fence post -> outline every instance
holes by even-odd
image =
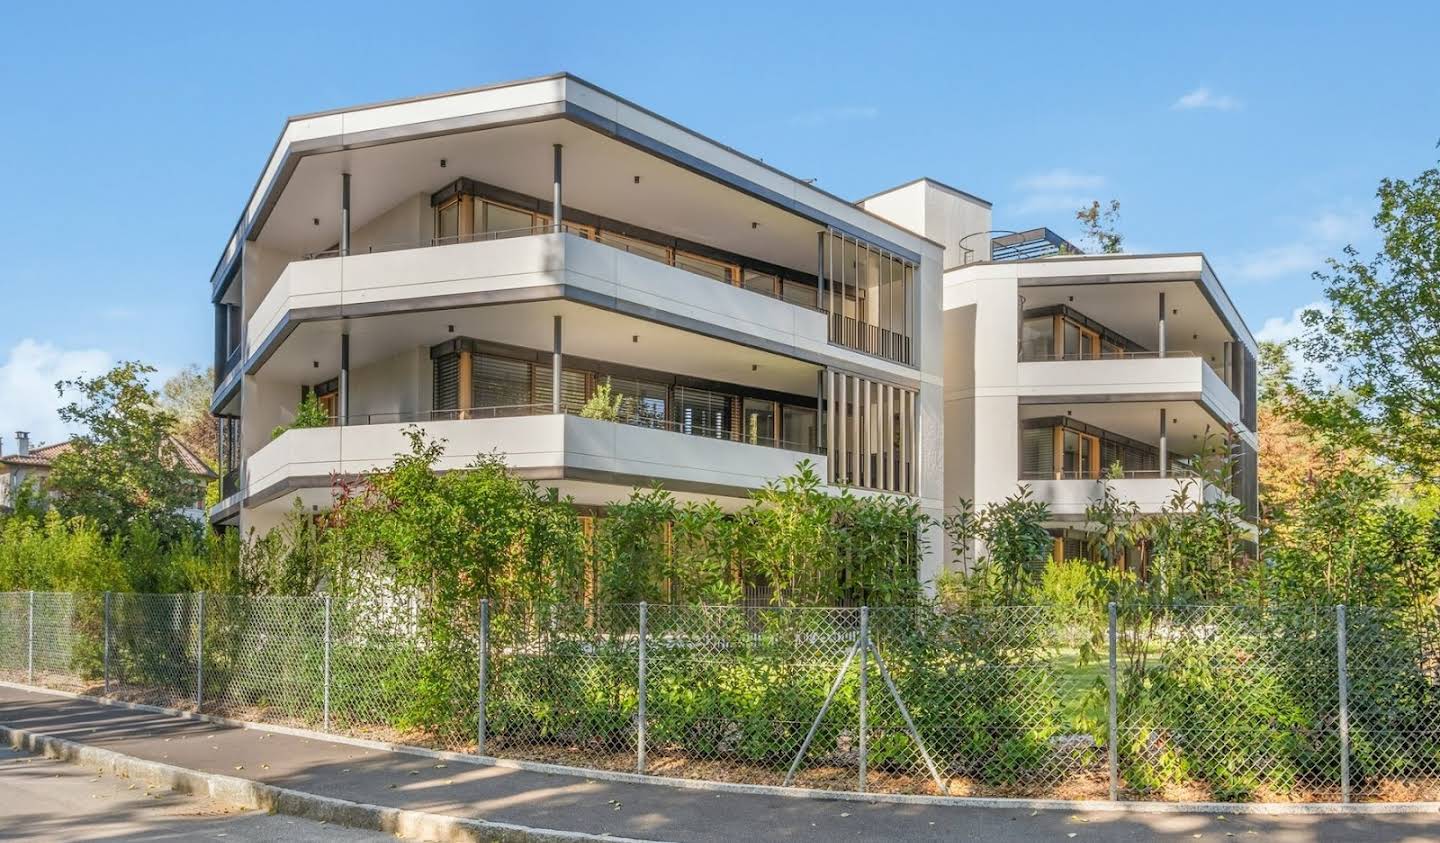
[[[1107,676],[1108,694],[1107,714],[1108,718],[1107,758],[1109,777],[1109,797],[1111,801],[1119,801],[1118,741],[1118,682],[1117,659],[1117,604],[1111,601],[1108,605],[1108,672]]]
[[[482,598],[480,602],[480,617],[478,669],[477,755],[484,755],[486,738],[486,717],[490,620],[490,607],[488,598]]]
[[[637,772],[644,774],[646,763],[646,734],[647,720],[646,709],[647,687],[647,655],[648,605],[643,600],[639,605],[638,679],[637,684]]]
[[[27,684],[34,685],[34,623],[35,601],[35,593],[32,589],[28,594],[27,648]]]
[[[1349,682],[1347,660],[1347,633],[1346,608],[1344,604],[1336,605],[1336,618],[1339,722],[1341,787],[1342,802],[1347,803],[1351,801],[1349,717],[1348,704]]]
[[[332,644],[331,621],[331,596],[328,592],[324,597],[324,632],[323,655],[323,691],[322,706],[323,730],[328,732],[330,728],[331,655]]]
[[[202,711],[203,699],[204,618],[205,614],[205,591],[197,594],[196,641],[196,675],[195,702],[197,714]]]
[[[110,662],[111,640],[111,591],[105,591],[103,597],[103,612],[102,616],[103,636],[103,669],[104,695],[108,697],[110,690]]]
[[[859,767],[858,788],[861,793],[866,792],[868,775],[868,706],[867,702],[868,690],[867,676],[868,672],[868,664],[867,659],[870,646],[868,606],[862,606],[860,612],[859,675],[859,694],[858,763]]]

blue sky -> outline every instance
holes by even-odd
[[[567,70],[843,196],[858,197],[924,174],[994,201],[997,229],[1048,225],[1073,236],[1073,208],[1092,198],[1120,200],[1130,251],[1205,250],[1254,331],[1282,336],[1296,309],[1321,298],[1309,273],[1348,242],[1368,249],[1374,190],[1381,177],[1412,177],[1440,158],[1440,63],[1433,60],[1440,4],[1305,4],[1303,12],[1276,4],[823,4],[524,4],[264,3],[241,4],[14,4],[0,29],[0,185],[0,433],[10,451],[12,430],[30,428],[42,440],[59,436],[52,382],[120,359],[141,358],[165,371],[210,360],[211,317],[206,284],[221,247],[286,115]]]

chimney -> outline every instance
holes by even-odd
[[[29,455],[29,433],[24,431],[17,431],[15,435],[16,439],[17,454],[20,456],[25,456]]]

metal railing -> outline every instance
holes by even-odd
[[[0,593],[0,677],[11,682],[449,750],[667,776],[831,789],[953,795],[1223,801],[1428,800],[1440,794],[1440,685],[1436,611],[1314,606],[1060,606],[827,608],[491,603],[442,607],[372,590],[362,598],[40,593]]]
[[[351,248],[350,256],[391,252],[469,243],[496,241],[543,234],[568,233],[614,249],[687,271],[683,266],[678,266],[671,247],[662,243],[654,243],[627,235],[622,239],[605,239],[602,234],[598,239],[594,227],[562,223],[430,238],[419,240],[366,245],[362,248]],[[735,286],[765,297],[785,301],[795,306],[818,311],[816,304],[796,301],[783,295],[783,287],[767,290],[742,284],[739,276],[727,281],[699,272],[690,273],[729,286]],[[342,257],[342,250],[337,248],[302,254],[301,260],[312,260]],[[644,246],[667,250],[668,257],[662,258]]]
[[[741,428],[711,426],[692,422],[632,413],[623,413],[615,417],[589,416],[598,420],[719,440],[814,454],[821,453],[818,443],[791,441],[770,436],[750,435]],[[441,421],[463,421],[518,417],[552,415],[556,413],[552,403],[483,406],[461,409],[363,414],[351,414],[343,418],[345,427],[385,424],[418,424]],[[567,402],[560,409],[560,414],[586,417],[584,407]],[[330,418],[330,426],[341,426],[341,416]]]
[[[1126,469],[1117,474],[1106,468],[1099,471],[1060,471],[1040,472],[1030,471],[1021,473],[1021,481],[1068,480],[1081,480],[1096,481],[1110,479],[1179,479],[1200,477],[1200,473],[1192,467],[1176,464],[1163,475],[1156,469]]]
[[[1019,362],[1049,362],[1072,361],[1149,359],[1184,358],[1193,358],[1202,356],[1197,352],[1192,350],[1179,350],[1167,351],[1163,354],[1157,351],[1128,351],[1091,353],[1087,352],[1063,353],[1035,353],[1022,350],[1019,358]]]

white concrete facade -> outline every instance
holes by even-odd
[[[853,203],[818,189],[567,74],[449,94],[293,118],[287,122],[210,280],[216,311],[216,414],[222,418],[225,500],[210,513],[214,523],[264,531],[294,505],[328,507],[332,480],[382,467],[405,447],[404,431],[413,423],[448,441],[442,470],[461,469],[479,453],[502,452],[514,470],[598,508],[650,483],[735,506],[751,491],[809,458],[833,488],[913,496],[936,523],[962,497],[981,507],[1013,495],[1022,484],[1051,506],[1057,531],[1078,527],[1099,483],[1053,457],[1038,476],[1025,463],[1036,430],[1054,428],[1057,454],[1073,434],[1137,465],[1113,488],[1153,512],[1179,493],[1222,494],[1181,470],[1217,437],[1253,449],[1253,339],[1201,255],[1077,256],[992,263],[990,203],[926,177]],[[1093,338],[1094,354],[1026,355],[1023,337],[1037,318]],[[632,394],[621,422],[576,417],[577,406],[603,381]],[[333,427],[285,431],[306,389],[324,393]],[[927,583],[954,557],[936,526],[919,577]]]
[[[912,495],[937,520],[944,498],[940,312],[943,247],[923,236],[716,143],[567,74],[444,95],[294,118],[287,122],[210,280],[216,311],[217,384],[212,409],[222,420],[225,499],[210,513],[213,523],[264,532],[296,504],[320,509],[332,503],[332,481],[383,467],[407,447],[404,432],[414,423],[447,443],[440,470],[461,469],[479,454],[500,453],[518,473],[598,508],[627,496],[633,486],[659,483],[683,498],[712,498],[730,507],[808,458],[820,476],[833,479],[828,385],[837,372],[866,387],[867,403],[840,410],[840,423],[868,433],[846,446],[858,492]],[[857,242],[882,268],[851,282],[858,305],[830,316],[829,274],[823,254]],[[620,421],[578,417],[579,404],[603,381],[632,394]],[[307,389],[320,395],[333,424],[320,428],[287,430]],[[919,576],[931,581],[943,559],[937,530]],[[888,442],[878,432],[908,424]]]

